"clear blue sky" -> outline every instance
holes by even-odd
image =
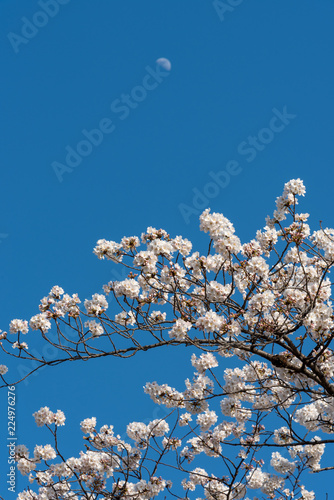
[[[253,237],[256,230],[262,227],[287,179],[301,177],[308,188],[302,211],[312,213],[311,222],[316,229],[320,219],[328,226],[334,226],[332,193],[334,176],[333,119],[334,112],[333,89],[334,3],[330,0],[242,1],[226,13],[217,13],[211,0],[178,1],[134,0],[113,1],[63,0],[58,12],[40,15],[41,7],[36,0],[2,0],[0,4],[1,176],[0,187],[1,327],[4,331],[12,318],[28,319],[38,312],[39,301],[55,283],[85,299],[114,277],[109,263],[99,261],[91,252],[99,237],[117,241],[124,235],[138,235],[150,225],[164,228],[173,235],[182,234],[203,249],[206,238],[198,232],[199,205],[221,212],[232,220],[243,242]],[[128,421],[151,418],[154,406],[141,390],[146,381],[156,380],[183,388],[184,377],[192,375],[190,363],[178,368],[189,353],[181,350],[175,358],[176,370],[172,371],[170,356],[146,355],[126,362],[108,359],[45,370],[17,389],[18,440],[31,446],[46,441],[45,433],[35,427],[31,413],[44,405],[65,410],[68,418],[67,436],[72,435],[74,453],[81,448],[80,419],[96,415],[100,424],[114,424],[120,434]],[[66,162],[66,146],[76,149],[84,138],[83,130],[90,131],[101,126],[109,130],[71,172]],[[153,76],[156,58],[167,57],[173,66],[169,74]],[[131,94],[138,98],[120,110],[122,95]],[[55,175],[54,162],[65,165],[68,171]],[[218,171],[221,184],[210,185]],[[155,89],[141,91],[144,82]],[[0,488],[6,499],[15,497]],[[2,450],[2,471],[7,469]],[[6,402],[2,394],[1,405],[4,410]],[[32,20],[41,27],[33,29]]]

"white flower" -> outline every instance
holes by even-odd
[[[35,446],[34,453],[34,459],[38,461],[41,459],[44,460],[48,460],[56,458],[57,455],[55,451],[51,446],[52,445],[46,445],[44,446]]]
[[[264,312],[268,312],[269,309],[274,305],[275,301],[275,297],[273,293],[269,291],[264,291],[266,292],[256,294],[252,296],[248,303],[249,309],[251,313]]]
[[[187,332],[191,329],[192,325],[191,322],[186,321],[181,319],[177,319],[171,330],[169,331],[169,335],[171,338],[175,338],[180,341],[186,338],[187,336]]]
[[[22,458],[18,460],[17,464],[17,468],[23,476],[24,475],[28,475],[32,470],[36,469],[36,464],[32,461],[29,460],[25,458]]]
[[[155,382],[148,382],[144,388],[144,392],[150,395],[150,396],[155,403],[162,404],[162,403],[168,408],[179,407],[184,408],[184,398],[183,394],[177,391],[173,388],[165,384],[160,385]]]
[[[77,294],[73,294],[72,296],[66,294],[60,299],[54,303],[53,308],[53,314],[60,317],[64,317],[67,313],[73,317],[79,317],[80,311],[78,305],[81,302]],[[50,307],[49,301],[52,299],[47,299],[47,303],[44,303],[44,299],[42,299],[42,305],[40,305],[40,309],[42,312],[48,310]]]
[[[275,475],[271,475],[267,474],[266,478],[261,488],[261,491],[269,496],[270,495],[273,499],[273,495],[276,489],[277,490],[283,487],[285,481],[282,477]]]
[[[159,311],[153,311],[150,315],[149,317],[152,322],[155,323],[160,323],[165,321],[166,319],[166,314],[165,312],[163,313]]]
[[[127,251],[132,250],[139,246],[140,246],[140,241],[138,237],[137,236],[133,236],[131,237],[123,237],[121,241],[122,248]]]
[[[315,499],[315,495],[313,491],[310,491],[306,490],[304,486],[302,484],[301,489],[301,499],[306,500],[313,500]]]
[[[86,321],[84,324],[85,327],[89,329],[89,330],[92,334],[95,337],[99,336],[104,333],[103,326],[95,321],[93,320],[89,321]]]
[[[25,320],[15,319],[10,322],[9,332],[13,334],[20,332],[24,334],[28,333],[29,328],[28,327],[28,321]]]
[[[85,309],[86,307],[87,314],[97,316],[102,314],[108,307],[108,303],[104,295],[98,294],[94,294],[91,300],[86,299],[84,302]]]
[[[150,273],[154,273],[156,269],[157,257],[153,252],[149,251],[140,251],[134,258],[133,262],[134,266],[141,267],[142,267],[144,272]]]
[[[294,417],[294,420],[304,426],[310,430],[314,430],[318,427],[319,423],[319,411],[317,407],[313,402],[297,410]]]
[[[22,342],[20,343],[16,341],[16,342],[13,343],[12,346],[13,349],[28,349],[28,344],[26,342]]]
[[[198,425],[200,425],[202,432],[207,431],[210,427],[216,423],[218,418],[215,412],[207,410],[207,411],[203,413],[198,415],[196,421]]]
[[[196,327],[201,330],[205,330],[207,332],[215,332],[220,330],[222,326],[226,323],[224,318],[220,316],[216,313],[215,312],[210,310],[203,316],[199,318],[196,322]]]
[[[145,243],[152,241],[159,238],[167,238],[168,236],[167,232],[165,230],[161,229],[157,230],[156,228],[149,226],[146,231],[146,233],[142,233],[141,236],[141,240],[144,244]]]
[[[154,420],[148,424],[148,430],[151,436],[154,436],[161,437],[166,433],[169,431],[169,427],[168,423],[164,420],[156,419]]]
[[[255,274],[259,276],[260,277],[265,278],[268,276],[269,272],[269,267],[264,258],[260,257],[254,257],[250,259],[247,263],[247,272],[252,275]]]
[[[130,325],[132,326],[136,323],[136,319],[132,311],[126,312],[127,311],[122,311],[122,312],[116,315],[115,318],[115,322],[121,325],[126,326]]]
[[[319,249],[324,251],[325,258],[332,261],[334,256],[334,229],[330,228],[326,228],[321,230],[313,232],[311,239],[316,245]]]
[[[43,426],[46,424],[52,424],[54,421],[54,415],[52,411],[47,407],[44,407],[39,410],[33,414],[37,426]]]
[[[260,229],[256,233],[256,238],[259,243],[261,248],[265,253],[268,257],[269,253],[269,249],[273,247],[277,242],[278,238],[278,232],[274,229],[276,228],[271,228],[267,226],[264,227],[264,231],[263,233]]]
[[[184,239],[180,236],[176,236],[172,241],[171,239],[171,243],[175,250],[177,250],[182,254],[180,255],[186,256],[190,253],[192,248],[192,244],[189,240],[185,239]]]
[[[18,445],[16,446],[15,447],[15,453],[18,457],[23,458],[21,457],[27,458],[29,457],[29,453],[28,448],[24,445]]]
[[[208,285],[206,290],[206,294],[209,301],[214,302],[224,302],[227,298],[228,296],[232,294],[232,286],[231,284],[225,285],[225,286],[215,281],[211,281]]]
[[[140,291],[140,287],[137,281],[133,279],[126,279],[126,280],[119,282],[114,282],[113,284],[113,288],[116,296],[119,296],[124,295],[129,298],[134,299],[138,297]]]
[[[323,443],[316,444],[318,443],[316,442],[320,440],[320,438],[316,436],[311,440],[315,443],[313,444],[307,445],[304,447],[304,451],[300,454],[307,459],[307,465],[314,471],[320,469],[320,461],[323,454],[325,450],[325,444]]]
[[[84,420],[80,423],[81,429],[83,433],[92,433],[94,430],[96,426],[96,417],[91,417],[93,418],[88,418]]]
[[[201,468],[196,468],[190,473],[189,477],[189,481],[183,480],[182,483],[184,489],[189,489],[194,492],[196,486],[198,485],[205,486],[209,479],[208,473],[203,469]]]
[[[293,179],[288,182],[284,185],[284,190],[283,194],[286,195],[291,194],[295,195],[304,196],[306,192],[306,190],[302,180],[298,178],[299,179]]]
[[[169,256],[175,251],[175,247],[169,242],[160,239],[156,239],[152,241],[147,245],[147,250],[153,252],[156,256],[160,255]]]
[[[277,472],[284,475],[286,474],[290,474],[294,471],[296,466],[295,462],[291,462],[283,457],[279,452],[273,452],[270,464],[275,470]]]
[[[206,209],[200,216],[200,229],[205,232],[209,232],[211,238],[216,239],[220,237],[229,237],[233,235],[235,231],[232,223],[226,218],[222,214],[216,213],[210,213],[210,209]]]
[[[112,241],[108,241],[104,239],[97,240],[97,245],[94,249],[93,252],[99,259],[103,259],[107,256],[107,259],[113,260],[117,262],[121,262],[123,256],[121,255],[120,250],[122,249],[122,245],[116,243]]]
[[[192,417],[191,414],[186,412],[187,413],[182,414],[179,419],[179,426],[184,426],[188,425],[188,423],[192,421]]]
[[[8,371],[8,367],[5,365],[0,365],[0,375],[3,375],[7,373]]]
[[[247,486],[252,489],[258,489],[262,487],[268,475],[260,469],[258,468],[249,472],[246,477],[247,482]]]
[[[129,437],[137,442],[142,442],[147,440],[149,434],[149,430],[147,426],[143,423],[139,422],[133,422],[129,424],[128,424],[126,432]]]
[[[182,445],[182,440],[178,438],[168,438],[164,437],[163,441],[162,439],[162,444],[164,448],[175,450]]]
[[[243,422],[251,418],[252,414],[251,410],[246,408],[242,407],[240,401],[230,398],[226,397],[221,400],[220,404],[222,413],[227,416],[236,418],[239,422]]]
[[[57,410],[57,412],[53,414],[53,417],[55,425],[60,426],[61,426],[65,425],[65,421],[66,419],[64,414],[61,410]]]
[[[45,313],[41,313],[36,315],[31,318],[29,323],[32,330],[39,330],[39,329],[44,333],[48,331],[51,327],[51,323],[50,322],[47,318]]]
[[[203,373],[208,369],[210,369],[218,366],[218,363],[215,357],[212,353],[204,353],[203,355],[202,353],[198,359],[195,354],[192,355],[191,360],[192,366],[194,366],[199,373]]]
[[[57,286],[53,286],[50,292],[49,296],[52,296],[59,300],[60,296],[64,294],[64,290],[60,287],[56,285]]]

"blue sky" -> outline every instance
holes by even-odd
[[[199,249],[204,248],[208,238],[198,232],[198,214],[209,206],[232,220],[242,241],[250,240],[273,210],[275,198],[280,195],[286,181],[300,176],[308,188],[302,211],[311,213],[311,224],[332,226],[334,78],[332,61],[334,5],[332,1],[231,1],[227,12],[219,11],[211,0],[158,2],[154,0],[111,2],[107,0],[59,0],[53,13],[41,15],[43,0],[1,0],[0,7],[1,114],[0,251],[3,264],[1,274],[1,327],[4,331],[12,318],[28,319],[38,312],[38,302],[56,284],[84,299],[99,290],[103,284],[116,277],[109,263],[99,261],[91,252],[99,237],[119,241],[123,235],[138,235],[150,225],[190,238]],[[45,439],[43,431],[36,429],[31,414],[44,405],[65,410],[72,431],[78,429],[73,448],[80,449],[79,421],[96,414],[99,422],[121,427],[129,421],[151,418],[155,407],[141,391],[146,381],[157,380],[183,387],[183,379],[192,374],[187,352],[181,350],[171,362],[171,356],[156,354],[125,361],[109,359],[48,369],[17,388],[18,436],[22,443],[28,431],[30,445]],[[67,147],[76,149],[87,133],[101,126],[108,129],[75,168],[66,164]],[[154,77],[156,58],[167,57],[173,64],[170,73]],[[114,110],[128,94],[139,97],[123,113]],[[66,165],[67,171],[56,175],[54,163]],[[144,81],[155,88],[139,94]],[[7,404],[2,394],[1,405]]]

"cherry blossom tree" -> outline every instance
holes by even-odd
[[[277,200],[273,216],[267,218],[265,227],[248,243],[242,244],[236,235],[232,223],[222,215],[205,210],[200,217],[200,229],[210,236],[207,255],[192,250],[191,242],[179,236],[173,238],[164,230],[150,227],[140,236],[124,237],[120,243],[100,239],[93,251],[99,259],[108,259],[127,269],[128,277],[121,281],[111,281],[103,287],[104,293],[95,294],[82,303],[77,294],[70,296],[59,286],[54,286],[39,306],[40,312],[28,321],[15,318],[10,322],[9,333],[1,332],[1,345],[4,355],[34,362],[34,368],[19,380],[12,380],[6,365],[0,365],[3,386],[16,383],[44,366],[105,356],[130,357],[141,351],[185,345],[192,347],[191,363],[194,372],[176,388],[149,380],[143,391],[157,404],[166,407],[166,417],[148,423],[132,422],[127,425],[127,439],[122,439],[109,423],[101,426],[93,416],[80,422],[85,448],[78,457],[65,458],[59,448],[57,436],[65,422],[65,414],[45,407],[33,413],[37,426],[48,426],[52,443],[37,447],[31,453],[23,444],[16,447],[17,468],[29,481],[29,486],[17,496],[19,500],[69,499],[73,500],[177,498],[204,498],[208,500],[234,500],[247,498],[294,499],[312,500],[316,495],[307,489],[308,473],[323,474],[334,467],[321,465],[321,458],[334,441],[334,365],[333,344],[334,328],[330,273],[334,260],[334,229],[321,228],[312,233],[307,222],[309,214],[295,212],[299,196],[306,194],[303,182],[296,178],[285,184],[283,194]],[[59,352],[57,358],[49,361],[33,352],[34,335],[39,335]],[[223,368],[225,358],[232,358],[233,368]],[[211,467],[220,471],[218,476],[209,471]]]

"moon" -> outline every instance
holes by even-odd
[[[169,71],[171,70],[171,62],[166,58],[158,58],[156,61],[156,63],[166,70]]]

